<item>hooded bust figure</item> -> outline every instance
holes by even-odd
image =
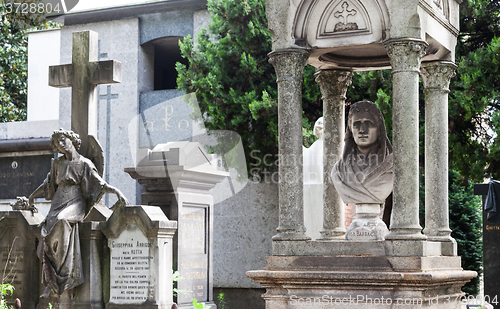
[[[382,204],[392,191],[393,187],[393,161],[392,146],[387,136],[385,124],[381,111],[375,104],[369,101],[360,101],[351,106],[348,117],[348,122],[345,135],[345,145],[342,158],[335,165],[331,173],[333,183],[344,203],[367,204]]]

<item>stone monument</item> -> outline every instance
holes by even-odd
[[[103,233],[108,239],[108,246],[110,250],[109,301],[105,308],[119,308],[128,309],[144,307],[149,308],[171,308],[173,301],[172,268],[172,255],[173,237],[177,227],[177,222],[168,220],[164,213],[157,206],[131,206],[120,208],[113,212],[108,221],[101,223]]]
[[[318,139],[309,148],[303,147],[304,188],[304,223],[308,234],[311,238],[316,239],[320,237],[320,226],[315,223],[323,221],[323,145],[324,141],[323,136],[323,117],[321,117],[315,122],[314,129],[314,134]]]
[[[356,217],[348,228],[346,235],[346,240],[383,240],[388,231],[387,227],[380,217],[383,212],[381,207],[393,189],[393,162],[392,147],[387,137],[384,120],[381,112],[374,103],[367,101],[362,101],[351,105],[345,137],[345,146],[343,157],[335,165],[331,173],[332,180],[344,203],[356,203]]]
[[[217,157],[206,152],[200,143],[183,141],[160,144],[150,150],[143,151],[138,166],[131,168],[125,168],[126,172],[144,186],[145,191],[142,195],[142,204],[159,206],[167,217],[178,222],[178,231],[174,237],[173,262],[174,269],[178,271],[181,278],[177,283],[177,288],[188,293],[179,293],[176,300],[179,308],[193,308],[192,303],[194,297],[200,302],[215,306],[213,302],[213,198],[208,191],[224,180],[229,174],[223,171],[218,170]]]
[[[279,154],[300,157],[302,153],[301,87],[304,66],[308,63],[318,69],[317,78],[323,97],[324,135],[324,205],[323,228],[319,239],[312,242],[305,232],[303,206],[303,169],[294,164],[280,164],[279,203],[280,210],[278,232],[273,238],[273,255],[268,257],[264,270],[248,271],[247,275],[268,290],[263,296],[267,309],[294,308],[301,304],[313,304],[315,308],[343,308],[348,304],[361,308],[459,308],[460,304],[448,300],[461,298],[461,286],[478,274],[461,269],[461,259],[457,256],[456,243],[450,236],[448,209],[448,164],[447,117],[449,82],[454,73],[455,47],[459,30],[458,14],[459,0],[412,0],[406,1],[363,0],[266,0],[266,12],[272,36],[273,50],[269,56],[277,74],[279,119]],[[344,109],[347,88],[351,83],[352,72],[391,68],[393,77],[393,206],[391,223],[385,240],[345,241],[344,205],[335,187],[326,183],[336,161],[328,160],[328,156],[342,157],[344,137]],[[425,213],[425,231],[420,227],[418,193],[419,174],[418,111],[420,73],[423,79],[426,96],[425,143]]]

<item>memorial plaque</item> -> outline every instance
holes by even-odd
[[[488,220],[488,212],[484,210],[489,188],[489,183],[484,184],[474,184],[474,195],[482,195],[483,213],[483,266],[484,294],[485,300],[491,304],[495,304],[495,309],[500,299],[500,285],[498,285],[498,279],[500,276],[500,261],[498,257],[500,256],[500,246],[499,242],[500,236],[500,226]]]
[[[173,301],[173,281],[172,277],[173,237],[177,228],[177,222],[169,220],[158,207],[150,206],[128,206],[115,209],[112,215],[103,225],[101,230],[108,239],[108,246],[110,250],[109,301],[106,305],[106,309],[131,308],[171,308]]]
[[[148,300],[148,296],[153,297],[155,287],[151,275],[151,263],[154,258],[150,251],[152,245],[138,227],[137,225],[127,225],[126,229],[122,232],[118,238],[109,241],[109,245],[111,253],[110,299],[110,302],[117,304],[141,304]]]
[[[500,276],[500,262],[499,258],[500,254],[500,246],[499,242],[500,238],[500,226],[497,225],[487,220],[486,212],[483,212],[483,254],[484,288],[484,295],[491,304],[494,304],[500,301],[500,287],[498,283],[498,279]]]
[[[19,196],[29,196],[32,192],[36,190],[39,185],[43,183],[48,173],[50,172],[52,155],[41,155],[37,156],[9,157],[0,157],[0,199],[14,199]]]
[[[208,290],[209,286],[208,277],[209,262],[208,245],[208,206],[202,205],[185,205],[181,208],[179,236],[179,253],[178,268],[181,279],[179,281],[178,286],[179,290],[189,291],[190,292],[178,294],[178,304],[191,303],[193,298],[204,302],[209,301],[209,295]]]

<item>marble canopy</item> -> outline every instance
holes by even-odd
[[[320,69],[344,69],[354,71],[359,71],[390,68],[390,59],[384,46],[384,42],[400,38],[411,38],[423,40],[429,44],[422,61],[454,60],[456,43],[459,30],[459,0],[410,0],[406,1],[382,0],[272,0],[267,2],[267,11],[270,29],[273,34],[273,51],[292,48],[305,48],[311,53],[308,63]]]

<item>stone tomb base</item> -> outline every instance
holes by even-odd
[[[456,256],[393,256],[362,254],[354,255],[327,255],[273,256],[267,258],[265,270],[248,271],[246,275],[263,286],[268,291],[263,295],[268,309],[317,308],[317,309],[336,308],[429,308],[450,309],[460,308],[462,295],[461,287],[478,274],[472,271],[464,271],[461,267],[461,258]]]

